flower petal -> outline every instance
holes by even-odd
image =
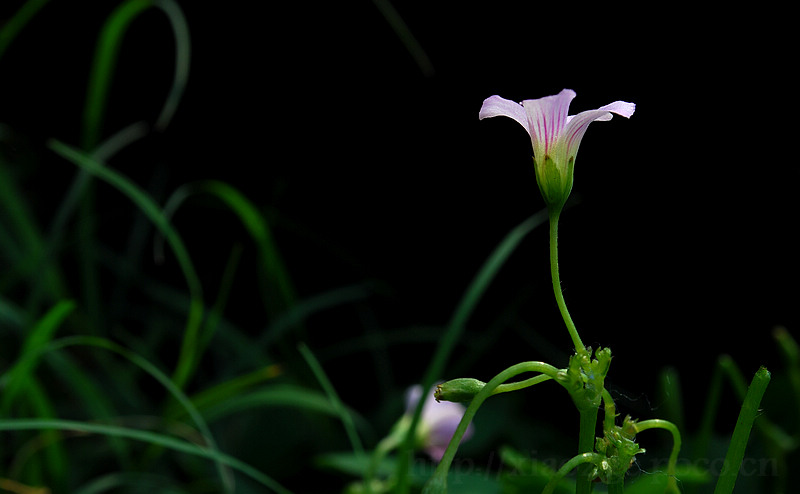
[[[568,122],[563,134],[563,142],[566,147],[568,159],[576,156],[578,148],[584,134],[590,123],[596,120],[601,121],[607,121],[612,119],[614,113],[622,116],[628,118],[633,115],[635,108],[635,104],[622,101],[617,101],[597,109],[582,112],[574,116],[569,117]]]
[[[528,125],[533,143],[535,159],[543,160],[550,150],[569,121],[568,114],[570,102],[577,94],[573,91],[565,88],[557,95],[531,100],[526,100],[522,102],[527,114]]]
[[[408,388],[405,394],[405,402],[406,414],[412,414],[416,408],[417,404],[422,396],[422,386],[417,384],[412,386]]]
[[[617,101],[604,106],[599,109],[602,110],[615,113],[626,118],[630,118],[635,111],[636,105],[632,103],[621,101]]]
[[[525,128],[530,135],[531,133],[528,123],[528,118],[525,109],[522,105],[513,101],[505,99],[496,95],[494,95],[484,100],[479,113],[479,119],[489,118],[497,116],[504,116],[512,118]]]
[[[429,435],[426,442],[425,450],[436,462],[440,461],[456,430],[461,420],[463,412],[459,415],[449,416],[443,417],[432,424]],[[470,423],[461,439],[461,442],[468,440],[474,434],[474,425]]]

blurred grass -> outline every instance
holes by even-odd
[[[236,469],[277,492],[289,492],[258,470],[219,451],[208,424],[190,399],[181,390],[191,379],[217,328],[230,326],[223,316],[242,250],[233,250],[214,304],[205,310],[200,279],[180,236],[166,218],[163,211],[146,191],[106,165],[106,161],[148,133],[148,125],[137,122],[100,143],[111,82],[121,43],[129,24],[149,7],[159,7],[169,19],[175,35],[176,55],[174,82],[153,128],[163,132],[176,110],[188,77],[189,35],[185,19],[176,2],[131,0],[120,4],[109,17],[100,34],[87,88],[82,147],[90,153],[54,140],[49,145],[53,151],[79,168],[61,206],[56,209],[49,236],[43,235],[40,220],[26,204],[24,186],[12,175],[15,164],[0,155],[0,186],[3,214],[0,225],[2,257],[13,269],[3,270],[0,318],[4,332],[11,328],[21,343],[19,355],[0,377],[2,430],[36,430],[42,446],[27,449],[24,437],[3,441],[0,454],[16,453],[0,472],[23,479],[30,485],[49,485],[58,492],[70,490],[82,479],[76,478],[96,470],[91,463],[75,469],[61,433],[80,431],[107,435],[119,465],[126,469],[142,468],[141,461],[121,437],[209,458],[217,463],[225,490],[232,493],[234,486],[223,465]],[[102,312],[104,295],[96,262],[107,247],[100,245],[92,219],[95,206],[89,177],[101,178],[127,197],[158,230],[170,246],[182,270],[188,290],[185,331],[172,378],[147,359],[157,356],[150,350],[146,358],[102,336],[83,336],[82,331],[100,335],[107,331],[101,321],[110,322],[108,315],[86,318],[94,311]],[[198,394],[198,402],[217,419],[250,410],[281,406],[328,414],[339,409],[327,399],[300,386],[288,387],[286,380],[275,387],[270,383],[282,375],[281,367],[262,359],[263,369],[210,385]],[[92,347],[120,355],[160,383],[181,408],[166,407],[165,424],[185,414],[190,418],[208,447],[200,449],[160,434],[96,423],[58,420],[59,414],[77,412],[109,423],[127,406],[153,407],[158,402],[134,391],[131,370],[93,351],[89,358],[63,352],[70,347]],[[227,183],[209,181],[201,184],[201,190],[217,196],[237,215],[258,246],[265,281],[262,290],[279,294],[279,299],[267,298],[273,316],[294,305],[294,294],[263,217],[249,200]],[[59,268],[72,232],[68,226],[72,220],[82,229],[77,237],[81,242],[83,300],[64,300],[73,290],[74,282]],[[0,55],[4,54],[14,38],[46,3],[30,1],[4,26],[0,40]],[[102,475],[75,492],[97,492],[139,478],[133,472]],[[56,389],[50,389],[54,377],[73,389],[66,401]],[[75,320],[62,331],[79,334],[54,340],[55,333],[71,313]],[[38,307],[46,300],[58,301],[49,311],[37,317]],[[16,287],[29,283],[27,303]],[[86,372],[98,363],[106,368],[100,375]],[[38,369],[44,357],[55,376]],[[5,368],[9,354],[4,352],[0,360]],[[8,419],[13,416],[40,417],[36,419]],[[32,451],[43,448],[44,459]],[[56,394],[55,402],[47,394]]]
[[[105,180],[131,199],[153,223],[165,237],[170,245],[180,265],[190,293],[190,304],[180,353],[173,378],[179,387],[183,387],[191,377],[199,359],[200,350],[198,346],[204,309],[201,283],[187,249],[178,233],[172,227],[157,204],[142,190],[126,178],[75,149],[57,141],[51,141],[50,146],[55,152],[99,178]]]
[[[106,435],[130,439],[160,446],[180,452],[194,455],[216,461],[244,473],[275,492],[286,493],[290,492],[273,480],[252,467],[234,458],[214,450],[207,449],[188,442],[150,431],[100,424],[62,420],[32,419],[2,419],[0,423],[0,430],[16,431],[23,430],[46,430],[55,429],[66,431]]]

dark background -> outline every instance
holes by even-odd
[[[797,329],[796,185],[799,175],[794,148],[792,56],[780,12],[673,10],[649,6],[641,11],[583,11],[576,5],[545,8],[539,3],[398,2],[395,7],[431,64],[418,64],[374,2],[234,4],[181,2],[191,30],[192,56],[188,88],[172,124],[162,135],[150,135],[111,163],[162,200],[179,185],[208,177],[231,182],[266,211],[300,298],[368,280],[379,286],[370,299],[309,321],[306,342],[319,353],[345,400],[357,407],[375,407],[363,388],[385,381],[398,390],[421,379],[438,331],[432,328],[423,342],[397,344],[385,352],[384,378],[357,374],[352,359],[337,357],[336,347],[372,327],[394,334],[406,328],[443,326],[480,264],[509,230],[543,207],[532,168],[530,142],[524,130],[510,119],[477,120],[482,99],[494,94],[519,101],[575,89],[572,114],[622,99],[638,105],[632,118],[593,123],[581,144],[570,208],[561,216],[561,274],[566,300],[585,343],[612,347],[616,355],[609,379],[631,396],[652,396],[657,374],[664,365],[675,365],[689,384],[690,395],[701,399],[716,356],[730,352],[748,376],[762,364],[779,369],[781,363],[770,333],[777,324]],[[43,142],[52,137],[77,145],[87,77],[98,30],[113,6],[108,2],[52,2],[16,39],[0,65],[0,120],[25,139],[39,159],[30,193],[45,218],[62,196],[75,168],[47,151]],[[475,313],[459,351],[476,358],[457,370],[484,379],[519,360],[547,360],[563,366],[571,346],[550,290],[546,227],[535,230],[511,257]],[[112,88],[104,137],[135,121],[155,119],[171,82],[174,47],[167,22],[154,10],[134,22],[124,43]],[[196,211],[175,219],[209,287],[216,282],[232,243],[247,236],[225,213],[198,202]],[[266,324],[243,280],[228,317],[255,333]],[[123,239],[131,207],[113,191],[104,190],[122,212],[104,211],[104,231]],[[495,335],[478,359],[469,345],[492,326]]]

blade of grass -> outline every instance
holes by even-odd
[[[434,75],[434,68],[430,59],[418,40],[414,36],[402,17],[388,0],[373,0],[374,3],[408,51],[425,77],[430,77]]]
[[[188,80],[189,69],[191,54],[191,47],[188,23],[178,3],[172,0],[155,0],[154,5],[160,8],[166,15],[172,27],[175,41],[175,68],[173,82],[161,111],[154,125],[156,130],[163,131],[171,120],[181,99]]]
[[[288,407],[333,417],[341,418],[345,415],[349,416],[352,421],[354,429],[367,430],[369,425],[365,419],[349,408],[345,408],[343,413],[333,405],[330,399],[325,394],[299,386],[286,384],[276,384],[233,396],[228,399],[212,403],[201,404],[203,413],[209,421],[213,422],[230,415],[248,410],[277,407]]]
[[[175,485],[175,480],[167,476],[150,473],[140,472],[116,472],[98,477],[71,491],[71,494],[100,494],[110,492],[134,492],[137,490],[140,492],[178,492],[179,486]]]
[[[706,399],[700,426],[696,435],[694,450],[694,457],[699,458],[703,458],[708,456],[712,436],[715,422],[719,408],[723,385],[723,370],[718,360],[713,370]]]
[[[28,307],[29,312],[37,312],[43,296],[49,293],[51,295],[64,292],[64,288],[59,289],[53,287],[53,281],[47,282],[47,280],[60,280],[60,272],[57,262],[57,257],[70,220],[81,203],[90,180],[91,175],[83,169],[78,169],[75,177],[60,204],[55,208],[56,214],[50,225],[44,245],[37,256],[33,259],[34,271],[30,274],[31,284],[30,296]],[[96,160],[104,161],[126,146],[144,137],[148,131],[146,123],[139,122],[121,130],[99,145],[93,154]],[[86,324],[88,331],[96,331],[98,328],[90,324]],[[87,261],[82,261],[89,269]]]
[[[183,242],[175,229],[171,226],[161,210],[150,196],[127,178],[71,147],[56,140],[51,140],[48,144],[51,149],[64,158],[113,186],[134,202],[166,238],[178,261],[188,286],[190,297],[190,303],[187,320],[180,352],[172,380],[181,389],[193,374],[200,357],[198,350],[198,338],[203,316],[202,290],[199,279]]]
[[[68,483],[68,455],[62,441],[62,435],[59,431],[52,429],[43,429],[40,434],[40,438],[35,442],[41,445],[36,448],[44,447],[44,457],[36,457],[32,464],[35,474],[34,479],[37,484],[49,483],[58,491],[64,490]],[[57,414],[55,408],[46,393],[44,388],[35,377],[31,377],[27,380],[24,396],[26,403],[30,408],[30,415],[44,419],[56,418]],[[18,456],[28,448],[23,447],[15,452]],[[13,463],[20,464],[18,457]]]
[[[731,440],[715,489],[713,494],[732,494],[735,484],[754,422],[759,413],[759,405],[771,378],[769,371],[763,367],[756,372],[745,397]]]
[[[300,324],[312,315],[321,311],[365,299],[369,296],[369,284],[363,283],[354,285],[349,285],[326,291],[320,294],[309,297],[297,303],[275,319],[263,332],[258,342],[259,347],[266,348],[280,337],[290,328]]]
[[[220,403],[225,403],[235,398],[245,396],[254,387],[265,382],[273,379],[281,374],[281,369],[279,365],[275,364],[271,364],[256,371],[240,376],[234,378],[199,392],[191,398],[193,403],[198,410],[206,409]],[[171,417],[179,417],[181,412],[173,408],[167,415]]]
[[[163,130],[171,119],[186,85],[189,63],[189,37],[187,25],[179,7],[172,0],[128,0],[116,8],[109,16],[103,26],[97,42],[90,72],[82,124],[82,149],[93,152],[99,142],[112,78],[120,46],[131,22],[147,9],[154,6],[159,7],[166,15],[173,29],[176,43],[176,53],[175,74],[169,94],[156,123],[156,129]],[[79,229],[81,277],[87,312],[93,327],[103,326],[99,282],[94,245],[95,227],[93,219],[94,205],[91,187],[82,184],[80,210],[82,219],[78,224]]]
[[[85,407],[88,415],[96,419],[109,420],[118,415],[107,395],[87,374],[75,360],[65,353],[61,352],[50,352],[45,359],[46,363],[52,368],[54,372],[62,381],[64,386],[72,390],[81,405]],[[125,441],[115,437],[109,437],[109,443],[123,469],[133,469],[130,449]],[[108,372],[115,372],[111,368]]]
[[[110,249],[102,249],[101,254],[101,259],[105,268],[121,277],[131,275],[132,286],[136,287],[152,302],[168,310],[159,313],[159,317],[170,318],[171,315],[182,316],[185,311],[185,307],[191,303],[190,298],[186,293],[162,282],[145,276],[140,272],[127,273],[128,267],[125,263],[126,259]],[[218,323],[219,329],[216,334],[220,344],[227,345],[231,353],[237,356],[236,360],[229,362],[226,368],[230,375],[246,372],[273,360],[258,345],[254,345],[252,337],[245,334],[244,330],[227,319],[222,315]],[[144,324],[153,321],[145,315],[137,312],[131,315]],[[131,347],[136,346],[139,354],[148,354],[143,348],[126,342],[127,346]],[[203,307],[204,313],[211,308]]]
[[[530,217],[510,231],[489,256],[471,282],[455,310],[437,347],[434,355],[422,379],[423,389],[428,390],[443,373],[448,359],[456,343],[464,330],[466,322],[497,273],[511,254],[527,234],[548,219],[547,211],[543,210]],[[404,494],[408,492],[408,475],[410,456],[416,431],[421,415],[424,400],[419,400],[413,414],[411,423],[405,440],[398,454],[398,468],[396,475],[398,482],[397,493]]]
[[[783,327],[779,327],[774,330],[773,335],[782,353],[792,391],[793,398],[796,412],[800,412],[800,348],[797,343],[788,331]],[[795,443],[800,442],[800,427],[795,427],[795,432],[793,436]],[[795,413],[795,419],[800,421],[800,413]]]
[[[226,305],[233,285],[234,275],[237,269],[242,252],[242,246],[237,243],[234,246],[226,264],[219,287],[216,299],[208,313],[199,345],[201,353],[207,348],[222,319],[224,311]]]
[[[785,452],[790,451],[795,448],[795,443],[791,436],[773,422],[768,417],[764,417],[755,424],[755,426],[768,442],[775,446],[780,451]],[[739,400],[745,400],[748,389],[747,383],[743,373],[736,364],[732,357],[728,355],[724,355],[719,358],[718,362],[724,374],[730,381]]]
[[[156,130],[163,130],[169,123],[183,94],[188,78],[190,59],[190,41],[188,25],[178,4],[170,0],[128,0],[117,7],[110,15],[103,26],[97,42],[89,79],[83,117],[83,134],[82,149],[92,152],[99,141],[108,94],[121,43],[130,24],[142,13],[151,7],[157,7],[165,14],[172,28],[175,41],[175,68],[172,85],[155,124]]]
[[[78,168],[78,172],[64,198],[57,208],[57,212],[49,230],[48,244],[52,246],[58,245],[62,238],[68,222],[85,191],[91,175],[85,170]],[[98,146],[92,154],[93,159],[101,163],[109,159],[122,149],[146,136],[148,131],[147,123],[137,122],[121,130],[110,137]]]
[[[303,343],[299,343],[298,349],[302,355],[328,397],[332,406],[336,411],[343,425],[354,452],[359,456],[366,457],[362,444],[355,427],[351,416],[341,401],[332,384],[328,378],[319,362],[308,347]]]
[[[6,22],[0,30],[0,59],[4,54],[9,46],[19,33],[30,21],[36,14],[43,7],[48,3],[48,0],[29,0],[22,5]]]
[[[295,301],[294,289],[268,224],[263,216],[252,202],[233,186],[221,181],[210,180],[185,185],[175,191],[165,205],[164,209],[167,219],[171,217],[184,201],[193,195],[202,194],[208,194],[217,197],[234,213],[256,244],[259,252],[259,258],[267,280],[271,284],[264,302],[270,316],[274,316],[283,312],[294,305]]]
[[[151,0],[128,0],[117,7],[106,20],[103,26],[95,49],[95,53],[90,71],[83,116],[82,141],[82,149],[89,153],[94,150],[99,141],[108,92],[121,41],[131,21],[153,4]],[[83,287],[84,303],[91,327],[95,328],[104,326],[100,297],[99,275],[96,263],[95,236],[96,226],[94,218],[94,196],[90,183],[85,183],[80,188],[81,196],[79,206],[81,221],[78,222],[79,262],[81,269],[80,279]]]
[[[105,108],[113,73],[121,43],[129,24],[145,10],[152,6],[152,0],[128,0],[117,7],[109,16],[103,26],[95,49],[95,53],[90,71],[83,116],[82,149],[92,151],[98,143]]]
[[[682,391],[680,377],[676,369],[672,367],[667,367],[662,370],[659,378],[659,400],[663,409],[663,417],[675,424],[678,430],[686,430],[684,426],[683,406]]]
[[[55,340],[46,350],[54,350],[75,345],[88,346],[104,349],[115,353],[125,358],[143,370],[155,379],[177,400],[192,419],[205,440],[212,451],[218,451],[217,445],[207,424],[192,402],[168,376],[147,360],[133,352],[104,338],[89,336],[76,336]],[[233,486],[232,481],[225,470],[218,464],[219,471],[227,492],[233,492]]]
[[[229,455],[182,440],[150,431],[94,423],[65,420],[37,419],[0,419],[0,430],[11,431],[53,429],[94,434],[111,435],[157,445],[165,448],[219,462],[232,468],[250,477],[275,492],[283,494],[290,494],[290,491],[271,478],[249,465]]]
[[[207,181],[202,184],[203,190],[215,195],[228,205],[237,215],[258,245],[261,260],[266,277],[272,283],[277,300],[273,305],[273,315],[283,311],[294,305],[295,301],[294,289],[272,234],[266,221],[252,202],[236,189],[228,184],[218,181]]]
[[[4,384],[5,388],[0,403],[1,416],[10,416],[11,407],[18,394],[29,385],[30,380],[39,362],[42,348],[49,344],[59,326],[75,308],[75,303],[71,301],[62,301],[49,310],[32,328],[20,352],[20,356],[10,370],[0,378],[0,384]]]
[[[26,195],[23,188],[13,178],[0,156],[0,208],[8,217],[10,234],[4,232],[8,237],[8,245],[4,245],[4,253],[10,259],[11,273],[5,271],[4,276],[12,276],[16,279],[26,280],[35,291],[37,285],[43,285],[54,301],[68,298],[62,276],[54,269],[38,270],[47,247],[36,223],[35,217],[25,199]]]

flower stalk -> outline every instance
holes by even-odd
[[[568,310],[562,293],[558,262],[558,225],[560,213],[560,209],[549,209],[550,264],[553,289],[557,304],[575,348],[578,353],[585,351],[585,347],[579,335],[575,325]]]
[[[553,366],[542,362],[522,362],[506,369],[497,375],[482,387],[471,400],[450,442],[433,475],[426,484],[423,490],[423,494],[434,494],[447,492],[447,475],[461,440],[478,409],[487,398],[493,395],[496,389],[510,379],[525,372],[537,372],[546,376],[551,379],[556,379],[560,371]],[[548,379],[543,379],[535,382],[542,382]]]

